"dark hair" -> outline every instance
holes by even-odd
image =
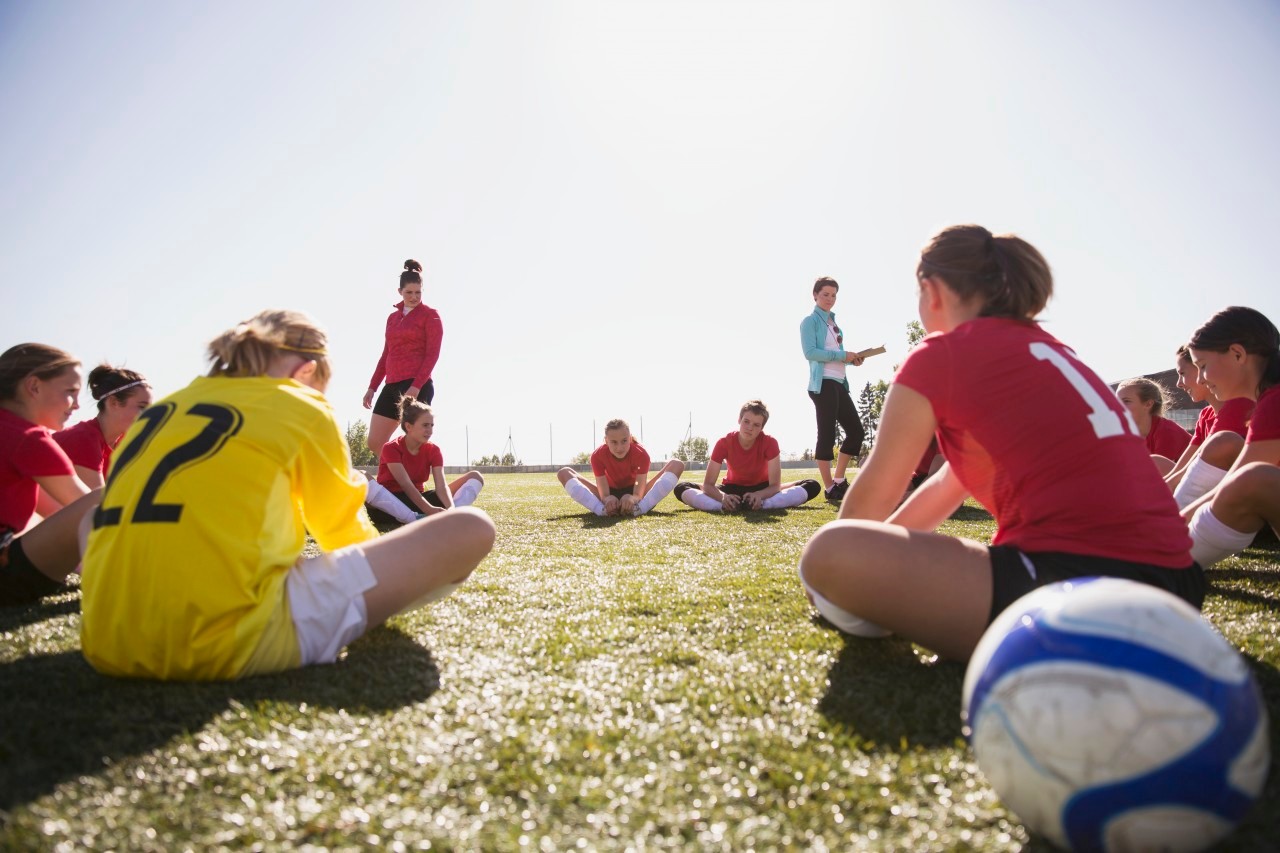
[[[306,313],[284,309],[262,311],[211,341],[206,354],[211,364],[208,376],[249,377],[266,375],[275,357],[282,352],[294,352],[316,362],[316,378],[326,382],[332,373],[327,358],[327,336]]]
[[[19,385],[26,378],[33,375],[42,380],[49,381],[67,369],[79,366],[80,362],[68,353],[51,346],[35,343],[24,343],[13,346],[0,355],[0,400],[11,400],[16,397]]]
[[[398,404],[401,426],[406,429],[416,423],[423,415],[432,413],[431,407],[417,399],[406,395],[402,396]]]
[[[400,281],[399,288],[402,288],[408,284],[421,284],[422,280],[421,273],[422,267],[420,263],[412,258],[404,262],[404,271],[400,275]]]
[[[630,431],[628,423],[624,420],[619,418],[615,418],[607,422],[605,426],[605,431],[606,435],[610,431],[618,429],[625,429]]]
[[[1280,383],[1280,332],[1267,317],[1255,309],[1239,306],[1231,306],[1219,311],[1193,333],[1188,345],[1192,349],[1216,352],[1225,352],[1234,344],[1238,344],[1249,354],[1261,357],[1265,361],[1258,388],[1258,393]]]
[[[1053,283],[1050,268],[1041,253],[1026,241],[1012,234],[994,235],[984,227],[976,225],[959,225],[946,228],[935,235],[923,249],[917,271],[917,278],[940,278],[964,300],[977,299],[983,304],[979,316],[1004,317],[1029,321],[1042,311],[1052,294]]]
[[[825,276],[817,279],[815,282],[812,293],[816,296],[820,291],[824,287],[830,286],[837,291],[839,290],[839,286],[835,279],[830,277]]]
[[[93,368],[88,377],[87,382],[92,398],[97,401],[98,412],[104,411],[106,398],[124,389],[120,397],[122,401],[129,398],[140,388],[149,388],[144,377],[139,373],[123,368],[118,368],[104,363]]]
[[[770,415],[766,405],[760,400],[750,400],[743,404],[740,410],[739,421],[745,413],[749,412],[761,416],[766,424]]]
[[[1178,362],[1185,360],[1190,362],[1192,360],[1190,354],[1188,344],[1183,344],[1178,347],[1175,354]]]

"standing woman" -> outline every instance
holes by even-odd
[[[402,299],[387,319],[384,346],[363,401],[364,407],[373,409],[367,440],[369,447],[376,457],[399,425],[399,404],[401,397],[416,398],[429,405],[434,397],[432,373],[439,356],[442,336],[442,325],[439,313],[422,302],[421,264],[411,258],[405,262],[398,289]],[[374,404],[374,395],[385,379],[386,383]]]
[[[55,433],[54,439],[72,461],[77,476],[90,490],[102,487],[113,451],[129,427],[152,402],[151,389],[142,375],[134,371],[103,364],[94,368],[89,374],[88,383],[91,395],[97,402],[98,413],[95,417]]]
[[[858,455],[865,437],[865,432],[849,392],[849,384],[845,376],[845,364],[861,365],[863,360],[843,349],[843,334],[836,322],[833,310],[839,286],[830,276],[816,279],[813,289],[815,308],[802,322],[800,329],[803,353],[809,362],[809,379],[808,392],[815,405],[817,424],[817,437],[814,455],[828,501],[840,502],[848,488],[845,472],[850,460]],[[834,476],[830,468],[834,456],[835,428],[838,421],[844,433]]]

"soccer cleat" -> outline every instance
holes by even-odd
[[[849,483],[848,479],[841,482],[833,482],[832,486],[824,491],[827,500],[834,503],[838,503],[842,501],[848,489]]]

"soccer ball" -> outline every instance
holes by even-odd
[[[1001,799],[1030,828],[1063,847],[1080,850],[1200,850],[1226,835],[1248,810],[1263,788],[1269,763],[1268,724],[1260,692],[1243,658],[1184,601],[1155,587],[1112,578],[1085,578],[1040,588],[1011,604],[984,633],[967,666],[961,715],[978,764]]]

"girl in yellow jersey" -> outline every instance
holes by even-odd
[[[346,441],[323,394],[330,374],[324,333],[303,313],[267,310],[220,336],[209,345],[210,373],[144,411],[117,449],[101,502],[88,523],[82,589],[82,644],[85,656],[96,669],[112,675],[169,679],[226,679],[333,661],[346,643],[398,612],[443,597],[464,581],[493,546],[494,526],[482,512],[465,507],[379,537],[362,508],[366,486],[352,470]],[[311,559],[300,557],[308,530],[324,553]]]

